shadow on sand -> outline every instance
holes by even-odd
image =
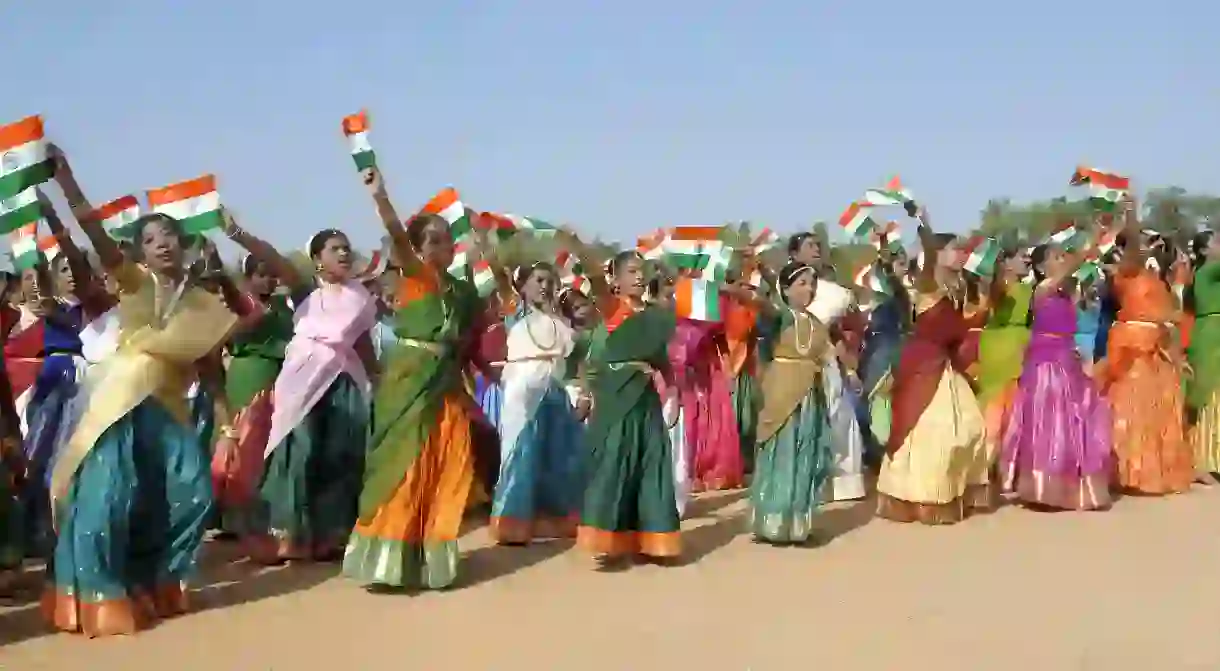
[[[211,541],[205,544],[201,567],[201,585],[194,598],[194,611],[210,610],[244,604],[310,589],[337,576],[341,566],[337,563],[296,562],[281,566],[265,567],[247,560],[236,543]]]

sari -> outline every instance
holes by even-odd
[[[969,305],[963,309],[963,318],[967,331],[959,348],[959,358],[967,367],[967,376],[973,380],[977,380],[978,372],[981,335],[989,319],[989,310],[985,301],[981,301],[977,304]]]
[[[287,296],[273,294],[264,305],[252,296],[245,296],[252,309],[258,307],[257,320],[243,326],[228,344],[229,359],[225,392],[229,408],[235,413],[232,419],[233,437],[224,436],[218,441],[212,463],[212,473],[215,496],[221,509],[235,513],[251,501],[263,475],[264,459],[271,430],[274,402],[274,385],[284,364],[287,345],[293,336],[293,309]]]
[[[216,295],[189,285],[167,293],[155,275],[128,261],[111,272],[121,293],[118,308],[120,331],[118,350],[90,371],[81,390],[87,404],[68,442],[61,447],[53,467],[49,491],[59,535],[46,573],[51,582],[41,601],[45,617],[57,628],[93,636],[132,633],[160,618],[186,611],[186,581],[193,573],[213,499],[206,455],[185,400],[198,361],[222,346],[238,319]]]
[[[867,405],[868,429],[865,435],[867,451],[871,452],[871,463],[875,465],[879,463],[890,432],[891,411],[890,406],[891,371],[898,362],[904,337],[905,321],[899,298],[887,297],[872,309],[862,348],[860,364],[863,402]]]
[[[319,285],[301,302],[294,315],[294,334],[285,349],[285,359],[272,389],[273,406],[261,481],[245,517],[247,542],[252,558],[265,563],[308,557],[325,561],[339,553],[355,520],[368,436],[370,381],[356,347],[376,324],[376,299],[357,281]]]
[[[473,433],[479,410],[465,386],[464,370],[478,342],[473,337],[484,311],[473,284],[420,264],[406,272],[397,291],[396,329],[400,342],[387,353],[386,365],[374,399],[374,423],[357,521],[349,539],[342,570],[344,576],[365,584],[438,589],[450,586],[456,580],[459,554],[457,541],[464,512],[475,481]]]
[[[1186,404],[1196,419],[1190,435],[1194,449],[1196,471],[1200,474],[1220,473],[1220,389],[1220,261],[1209,261],[1199,268],[1194,277],[1195,322],[1187,355],[1194,374],[1186,379]]]
[[[834,348],[826,348],[821,378],[832,430],[832,487],[826,491],[833,502],[863,498],[865,494],[863,470],[864,440],[856,408],[861,401],[855,390],[845,384],[845,373]],[[854,298],[850,291],[835,283],[818,278],[816,293],[807,311],[831,329],[851,311]]]
[[[576,342],[571,327],[554,315],[528,309],[507,320],[507,356],[501,379],[504,401],[500,427],[501,465],[493,500],[490,528],[492,538],[503,544],[525,544],[537,537],[554,538],[574,536],[578,519],[580,451],[582,447],[583,426],[577,419],[562,378]]]
[[[755,376],[758,372],[758,355],[756,325],[758,318],[758,309],[736,300],[729,300],[725,317],[725,349],[722,364],[731,381],[731,398],[739,439],[743,475],[753,472],[756,450],[757,419],[761,404],[761,397],[757,388]]]
[[[4,347],[6,368],[12,391],[12,398],[20,423],[22,437],[28,433],[28,408],[33,396],[35,383],[41,371],[45,357],[46,323],[45,318],[36,316],[27,306],[23,305],[11,311],[12,317],[8,320],[12,328],[7,332]]]
[[[1113,281],[1114,294],[1118,304],[1117,321],[1110,327],[1106,358],[1097,378],[1114,411],[1113,446],[1117,461],[1117,485],[1125,490],[1146,494],[1165,494],[1187,491],[1195,477],[1193,446],[1185,439],[1183,421],[1184,402],[1180,371],[1169,353],[1174,305],[1173,294],[1156,272],[1142,269],[1120,271]]]
[[[1023,371],[1015,392],[1009,420],[1002,438],[1000,473],[1006,490],[1014,492],[1023,502],[1068,510],[1089,510],[1105,508],[1110,505],[1111,443],[1112,418],[1109,405],[1084,370],[1074,339],[1077,315],[1074,301],[1064,291],[1036,293],[1034,300],[1031,341],[1024,355]]]
[[[16,442],[10,443],[0,441],[0,573],[19,568],[25,556],[25,518],[20,488],[25,468],[21,445]],[[19,422],[8,389],[9,383],[0,357],[0,440],[19,438]]]
[[[892,395],[892,424],[878,480],[878,515],[894,521],[951,524],[963,520],[972,510],[992,507],[994,494],[989,486],[989,458],[984,442],[985,430],[982,412],[965,375],[966,363],[958,358],[966,327],[959,310],[942,290],[915,294],[915,323],[894,372]]]
[[[832,486],[831,432],[824,388],[820,383],[825,355],[830,346],[827,329],[814,316],[785,309],[779,316],[778,339],[773,349],[774,356],[764,371],[761,382],[763,405],[759,415],[757,466],[750,488],[751,515],[750,524],[754,538],[771,543],[802,543],[809,539],[818,507],[828,496],[825,490]]]
[[[743,472],[740,441],[727,372],[724,368],[722,324],[683,319],[677,322],[674,339],[669,348],[671,369],[678,384],[679,400],[689,462],[689,474],[692,491],[712,491],[738,488],[742,485]]]
[[[1096,301],[1089,301],[1085,303],[1077,305],[1077,325],[1075,338],[1076,348],[1085,366],[1090,368],[1095,359],[1096,342],[1100,325],[1101,314],[1101,305]]]
[[[972,378],[976,383],[978,403],[982,408],[987,429],[986,440],[989,461],[994,464],[998,458],[1001,437],[1006,433],[1009,413],[1023,367],[1023,357],[1030,340],[1029,326],[1034,286],[1020,282],[1007,283],[1002,294],[995,300],[984,328],[979,336],[977,374]]]
[[[86,363],[81,354],[82,345],[79,334],[86,316],[83,304],[62,302],[43,320],[44,356],[40,369],[31,389],[25,417],[27,429],[24,441],[26,466],[25,511],[27,518],[27,549],[44,557],[52,551],[55,537],[51,529],[48,487],[53,460],[59,447],[67,442],[75,425],[75,419],[78,414],[78,384],[84,375]]]
[[[590,352],[594,409],[586,434],[585,488],[576,545],[600,557],[618,557],[635,554],[656,557],[677,557],[681,552],[680,523],[674,488],[673,460],[661,400],[651,374],[667,364],[668,347],[677,325],[674,312],[653,306],[637,312],[622,302],[599,328]]]

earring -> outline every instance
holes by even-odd
[[[318,274],[319,273],[323,272],[324,268],[322,264],[318,262],[315,266],[315,270]]]

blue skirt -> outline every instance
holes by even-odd
[[[77,358],[70,354],[54,354],[46,358],[35,382],[32,398],[26,409],[28,432],[24,439],[24,450],[26,457],[26,482],[22,493],[27,555],[47,559],[54,546],[48,489],[57,451],[70,437],[84,406],[84,400],[79,393]]]
[[[492,524],[498,539],[504,542],[526,542],[535,536],[567,536],[574,532],[582,491],[580,477],[583,425],[575,416],[568,393],[561,383],[553,380],[537,407],[512,445],[504,445],[498,481],[495,486],[492,510]]]
[[[185,584],[195,570],[206,521],[213,505],[209,460],[195,426],[178,422],[160,402],[150,397],[105,431],[81,464],[59,509],[59,533],[48,570],[54,592],[54,622],[59,628],[81,630],[90,635],[128,633],[141,625],[144,608],[137,607],[136,597],[152,598],[159,616],[180,613]]]
[[[503,404],[503,392],[499,382],[489,380],[479,373],[476,377],[476,399],[489,424],[499,432],[501,411]]]
[[[831,431],[825,397],[821,384],[816,384],[804,397],[776,434],[761,444],[757,453],[755,472],[750,488],[751,512],[751,530],[756,539],[772,543],[803,543],[810,537],[817,511],[832,483],[832,458]]]

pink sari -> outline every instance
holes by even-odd
[[[362,362],[355,350],[355,343],[361,335],[371,330],[376,322],[376,300],[359,282],[350,281],[342,284],[328,284],[315,289],[296,311],[294,334],[286,349],[284,366],[276,380],[273,393],[274,407],[264,457],[269,457],[274,450],[305,417],[342,373],[347,373],[366,395],[371,394],[371,386]]]
[[[742,486],[744,470],[740,446],[740,439],[729,382],[731,373],[725,369],[723,353],[723,324],[680,319],[670,349],[670,359],[678,386],[687,445],[691,455],[692,490],[699,491],[734,489]]]

